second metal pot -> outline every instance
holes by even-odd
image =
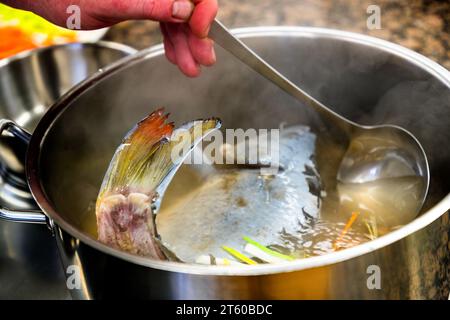
[[[0,118],[13,120],[28,132],[32,133],[43,115],[52,104],[72,87],[107,65],[135,52],[131,47],[109,42],[100,42],[98,43],[77,43],[54,46],[28,51],[7,59],[0,60]],[[0,220],[0,299],[29,298],[65,298],[69,296],[54,240],[48,229],[43,225],[21,224]],[[29,191],[25,176],[24,162],[29,136],[26,132],[22,137],[23,141],[14,139],[10,134],[3,134],[0,139],[0,206],[6,209],[38,209],[37,205]]]

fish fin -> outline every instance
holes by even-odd
[[[173,123],[166,123],[169,114],[164,114],[164,108],[157,110],[139,122],[125,137],[115,153],[104,179],[99,196],[99,200],[104,194],[122,192],[132,192],[136,191],[148,194],[155,193],[162,194],[178,168],[193,149],[207,134],[220,127],[221,123],[219,119],[198,120],[187,123],[175,130]],[[182,151],[176,154],[171,151]]]
[[[189,122],[176,129],[172,134],[170,141],[159,149],[155,155],[155,159],[150,164],[152,171],[160,172],[164,177],[160,179],[158,185],[144,186],[147,188],[154,188],[153,190],[159,195],[163,195],[173,177],[179,168],[198,143],[214,130],[218,129],[221,125],[221,121],[217,117],[204,120],[197,120]],[[155,200],[155,214],[160,205],[161,197],[157,197]]]
[[[169,114],[164,114],[164,109],[160,108],[136,124],[134,128],[129,131],[116,151],[110,163],[101,188],[100,195],[111,192],[122,191],[137,183],[145,176],[148,164],[163,145],[166,144],[173,131],[174,123],[166,123]],[[158,177],[147,177],[145,178],[158,179]]]

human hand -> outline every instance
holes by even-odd
[[[0,1],[17,8],[31,11],[58,25],[65,27],[68,16],[66,11],[69,5],[78,5],[81,10],[81,29],[96,29],[109,26],[122,21],[134,19],[148,19],[160,22],[160,26],[163,34],[165,52],[168,60],[177,65],[183,73],[191,77],[200,75],[200,65],[209,66],[215,63],[216,59],[212,40],[207,37],[210,26],[216,15],[218,8],[217,0],[97,0],[93,1],[85,0],[0,0]]]

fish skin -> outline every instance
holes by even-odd
[[[213,169],[211,174],[211,165],[204,168],[209,172],[207,178],[197,190],[189,192],[183,200],[158,214],[156,222],[160,238],[165,247],[171,251],[182,261],[192,263],[200,256],[210,254],[216,257],[222,257],[226,255],[222,248],[223,244],[241,251],[246,242],[241,238],[248,236],[265,245],[283,245],[283,233],[297,234],[301,224],[305,224],[307,219],[319,217],[320,197],[310,192],[310,182],[320,183],[320,177],[309,175],[304,167],[315,168],[313,160],[316,136],[305,127],[297,126],[281,130],[280,136],[280,165],[284,168],[274,177],[261,177],[258,170],[240,169]]]
[[[96,212],[98,235],[99,241],[115,248],[135,254],[159,260],[167,260],[168,258],[157,238],[157,233],[155,223],[155,203],[159,196],[158,192],[164,192],[164,187],[168,184],[187,153],[182,153],[174,160],[171,153],[173,147],[182,143],[191,150],[206,135],[211,131],[220,127],[220,120],[216,119],[199,120],[188,123],[173,131],[173,123],[166,123],[168,116],[162,108],[157,110],[141,121],[127,134],[116,151],[105,175],[96,203]],[[188,139],[179,141],[171,141],[172,137],[185,132]]]

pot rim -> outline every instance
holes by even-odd
[[[26,164],[27,180],[33,195],[39,206],[48,217],[69,234],[86,244],[102,252],[138,265],[167,271],[201,275],[224,276],[253,276],[297,271],[331,265],[363,255],[384,247],[402,239],[423,228],[435,221],[450,210],[450,193],[430,209],[406,225],[379,238],[354,247],[320,256],[312,257],[279,264],[265,264],[253,266],[206,266],[166,261],[159,261],[121,251],[108,246],[102,243],[76,228],[59,215],[46,194],[39,178],[39,158],[43,140],[60,114],[82,93],[89,89],[92,85],[130,65],[164,54],[163,46],[159,44],[124,58],[101,70],[73,88],[59,99],[47,112],[41,120],[32,136],[27,154]],[[360,44],[369,47],[374,47],[404,59],[428,72],[438,79],[450,89],[450,72],[435,62],[413,51],[393,43],[366,35],[332,29],[309,27],[296,27],[275,26],[271,27],[255,27],[234,29],[233,33],[242,38],[256,37],[279,36],[319,38],[331,38]]]

